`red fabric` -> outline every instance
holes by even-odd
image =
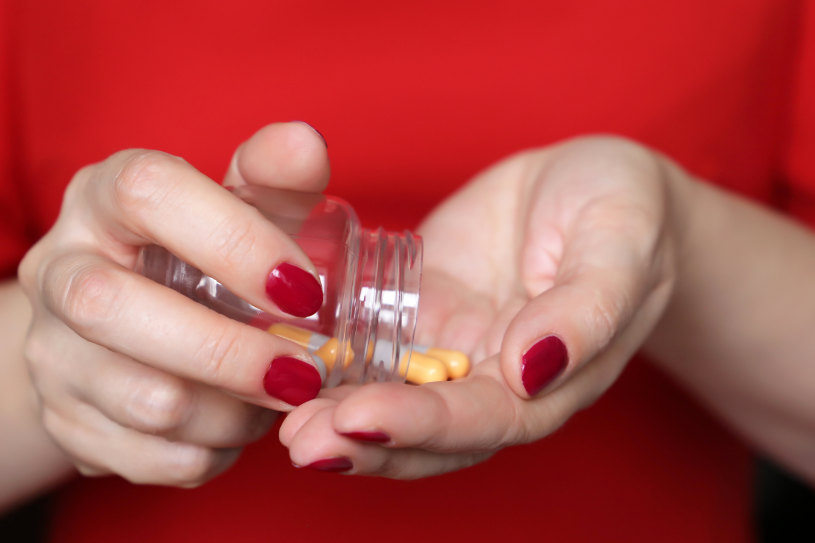
[[[815,4],[806,1],[801,27],[801,43],[794,89],[791,95],[791,110],[783,174],[786,182],[781,189],[782,203],[789,213],[812,227],[815,227]]]
[[[626,0],[504,0],[500,2],[358,2],[247,0],[208,4],[198,1],[74,2],[7,0],[4,9],[0,85],[1,269],[12,270],[24,247],[53,224],[65,184],[79,167],[127,146],[157,148],[181,155],[214,179],[221,176],[237,143],[271,120],[307,119],[327,137],[334,170],[330,192],[350,200],[368,226],[413,227],[427,210],[480,169],[511,152],[588,132],[611,132],[635,138],[670,155],[695,174],[765,202],[780,195],[797,216],[815,221],[815,115],[812,102],[815,35],[811,2],[765,0]],[[606,396],[554,435],[535,444],[505,451],[475,469],[422,481],[398,482],[295,471],[274,434],[249,448],[235,469],[197,490],[136,487],[117,479],[76,481],[58,496],[52,542],[152,541],[501,540],[538,538],[556,541],[749,541],[750,452],[670,383],[643,362],[634,362]]]
[[[9,84],[14,70],[11,52],[13,44],[11,31],[12,19],[9,14],[9,6],[5,3],[0,3],[0,76],[1,80],[0,87],[0,279],[14,275],[18,262],[33,239],[27,232],[27,218],[21,200],[18,162],[14,159],[18,149],[18,142],[13,135],[17,128],[15,111],[14,107],[16,103],[15,87]]]

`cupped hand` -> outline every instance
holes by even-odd
[[[537,440],[556,430],[573,414],[591,404],[610,386],[655,325],[671,296],[682,229],[679,199],[686,175],[664,158],[629,141],[610,137],[589,137],[513,156],[487,170],[437,208],[418,230],[425,240],[425,263],[417,343],[463,350],[478,361],[468,378],[424,385],[377,384],[331,390],[293,410],[279,432],[294,464],[323,470],[401,478],[416,478],[455,470],[482,461],[503,447]]]
[[[68,186],[59,218],[53,228],[25,257],[18,276],[31,302],[34,316],[27,339],[26,355],[46,428],[83,473],[91,475],[117,473],[134,482],[189,486],[202,483],[231,466],[243,446],[265,433],[280,411],[317,396],[321,379],[307,353],[293,344],[220,315],[135,272],[141,247],[157,243],[223,283],[233,292],[268,312],[301,316],[315,312],[323,298],[312,265],[296,244],[251,207],[180,159],[157,151],[127,150],[80,170]],[[301,122],[266,126],[237,150],[223,184],[227,185],[258,184],[320,192],[327,183],[329,170],[324,142],[314,130]]]

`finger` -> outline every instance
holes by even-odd
[[[601,359],[578,370],[568,382],[549,394],[530,400],[521,398],[505,385],[497,356],[479,363],[471,376],[460,380],[416,386],[389,383],[365,385],[338,399],[320,398],[295,409],[286,419],[281,427],[281,441],[287,446],[298,449],[303,454],[311,448],[325,454],[338,454],[349,449],[319,448],[329,441],[336,447],[335,434],[366,445],[392,449],[420,449],[436,453],[454,453],[464,455],[465,460],[473,455],[492,452],[506,446],[534,441],[554,432],[576,411],[586,406],[589,398],[596,398],[613,381],[618,369]],[[317,414],[327,410],[332,412],[331,428],[311,422]],[[297,460],[304,460],[305,456],[297,456]]]
[[[373,475],[397,479],[413,479],[461,469],[472,465],[489,457],[489,453],[441,454],[419,449],[389,449],[341,436],[333,431],[332,424],[336,403],[314,401],[312,405],[301,406],[310,411],[307,415],[299,414],[303,419],[288,441],[291,461],[295,466],[318,471]]]
[[[606,349],[617,336],[626,330],[634,314],[641,306],[652,283],[651,254],[643,254],[642,246],[653,247],[653,240],[641,239],[630,233],[635,230],[615,216],[607,220],[589,221],[568,239],[553,286],[528,302],[517,314],[509,325],[503,340],[501,354],[502,366],[507,383],[522,398],[532,397],[565,381],[574,371]]]
[[[118,424],[142,432],[157,435],[173,440],[212,447],[239,447],[257,439],[266,433],[276,418],[277,412],[251,404],[212,388],[159,371],[98,345],[82,340],[64,324],[54,322],[48,329],[46,342],[52,346],[58,343],[60,347],[44,357],[40,355],[30,366],[46,405],[58,413],[78,399],[92,406]],[[41,325],[31,332],[33,342],[41,342]]]
[[[104,415],[120,425],[140,432],[161,436],[170,440],[217,448],[241,447],[262,437],[276,420],[277,412],[250,404],[216,389],[176,377],[141,364],[129,358],[94,345],[87,350],[103,351],[88,357],[68,375],[61,376],[69,386],[73,388],[78,398],[95,407]]]
[[[323,389],[319,397],[314,399],[299,406],[287,414],[280,426],[279,433],[279,439],[284,446],[289,446],[295,435],[299,430],[301,426],[307,422],[315,413],[327,407],[331,407],[336,405],[342,400],[354,393],[359,387],[359,385],[341,385],[333,388]]]
[[[607,138],[588,138],[565,143],[541,157],[539,172],[532,177],[521,250],[521,278],[528,295],[534,298],[514,317],[507,330],[502,345],[502,367],[509,386],[522,397],[529,397],[561,385],[575,371],[606,348],[627,328],[659,276],[660,248],[664,240],[662,225],[667,200],[660,179],[665,173],[652,154],[629,142]]]
[[[287,413],[280,426],[278,436],[280,441],[284,446],[289,447],[293,442],[295,436],[300,429],[317,413],[327,408],[335,407],[338,403],[335,399],[320,397],[305,403],[288,413]]]
[[[504,385],[496,356],[477,365],[472,375],[461,380],[417,386],[388,383],[365,385],[338,404],[334,412],[333,428],[339,434],[356,439],[382,443],[389,447],[408,448],[422,448],[440,452],[453,451],[487,451],[517,441],[520,437],[518,425],[523,402]]]
[[[155,484],[186,487],[198,486],[229,468],[238,458],[241,449],[215,449],[166,440],[162,437],[147,435],[117,425],[90,406],[79,404],[74,417],[69,418],[46,409],[43,415],[43,424],[68,454],[75,459],[86,474],[93,475],[113,472],[137,484]]]
[[[84,198],[90,205],[92,230],[109,254],[127,267],[134,267],[135,247],[151,243],[164,247],[184,261],[216,278],[237,295],[254,305],[275,313],[281,312],[300,317],[311,315],[319,309],[323,300],[322,288],[313,266],[296,243],[268,220],[255,208],[225,191],[181,159],[153,151],[127,151],[116,154],[94,171],[90,182],[84,183]],[[81,224],[88,224],[86,206],[69,206],[82,216],[76,220]]]
[[[234,154],[224,180],[224,186],[236,187],[248,184],[265,186],[309,192],[320,192],[326,188],[330,174],[330,169],[325,141],[318,131],[304,122],[297,121],[286,123],[275,123],[263,127],[239,147]]]
[[[164,372],[229,391],[256,404],[278,410],[286,409],[315,397],[321,385],[321,374],[308,354],[295,344],[216,313],[174,291],[123,268],[100,256],[81,252],[71,252],[57,257],[42,277],[43,301],[51,312],[83,338]]]

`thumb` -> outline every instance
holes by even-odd
[[[670,234],[665,227],[668,199],[665,194],[664,169],[655,155],[634,144],[613,138],[589,138],[564,144],[549,160],[535,183],[529,203],[521,255],[521,271],[524,287],[532,298],[515,316],[506,330],[502,343],[501,366],[505,378],[516,394],[525,398],[555,389],[575,375],[589,361],[597,358],[597,367],[588,374],[601,376],[591,385],[597,394],[610,384],[653,327],[668,299],[672,286]]]
[[[330,174],[330,168],[325,140],[317,130],[303,122],[296,121],[284,123],[273,123],[262,128],[239,146],[233,155],[230,165],[223,182],[224,186],[232,188],[249,184],[308,192],[320,192],[326,188]]]
[[[610,357],[615,360],[610,383],[650,330],[657,318],[665,296],[655,298],[649,295],[658,285],[654,276],[655,260],[652,252],[659,229],[641,220],[643,215],[615,202],[606,220],[595,217],[582,228],[575,228],[563,243],[564,248],[551,286],[529,301],[515,316],[508,326],[502,343],[501,364],[505,378],[514,391],[522,397],[530,397],[559,386],[586,363],[605,351],[615,350]],[[624,335],[626,341],[616,341]]]

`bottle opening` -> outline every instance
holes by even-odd
[[[353,297],[349,302],[350,317],[347,321],[349,325],[346,336],[356,357],[347,369],[344,380],[362,382],[379,381],[403,381],[409,365],[418,311],[422,258],[421,239],[407,231],[403,233],[387,232],[381,228],[376,230],[363,230],[359,238],[353,285],[349,290]]]

